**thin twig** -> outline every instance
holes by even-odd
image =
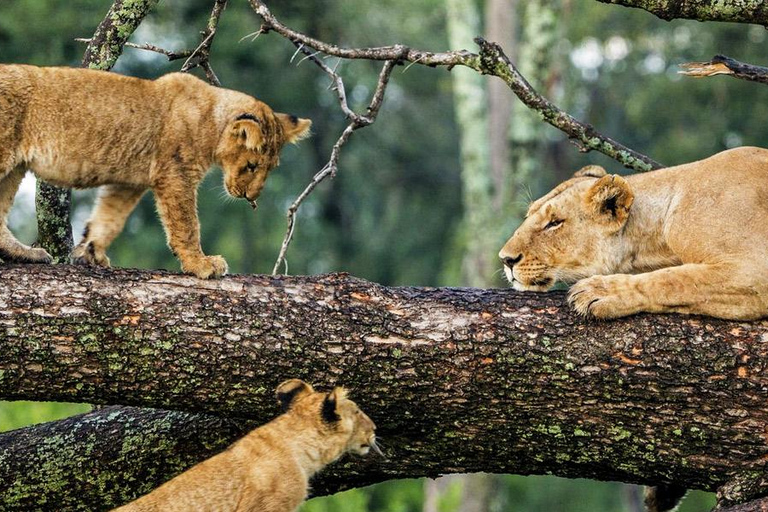
[[[210,63],[210,52],[219,22],[221,16],[227,5],[228,0],[215,0],[214,5],[205,30],[201,34],[201,41],[197,47],[191,52],[181,69],[182,72],[187,72],[196,67],[201,67],[210,83],[216,86],[222,86],[219,80],[214,72]]]
[[[288,227],[277,259],[273,268],[272,275],[277,274],[280,267],[284,263],[287,274],[287,266],[286,253],[294,234],[296,219],[296,213],[302,203],[321,182],[329,176],[336,176],[340,151],[355,130],[370,125],[375,121],[382,104],[391,73],[397,62],[393,60],[386,61],[379,75],[376,88],[367,109],[367,115],[363,116],[351,111],[347,105],[343,82],[340,76],[333,71],[313,55],[308,57],[332,77],[337,86],[337,95],[342,108],[351,120],[333,146],[329,160],[291,205],[288,210],[287,215]],[[302,52],[309,51],[305,48],[300,48]]]
[[[167,50],[149,43],[141,44],[126,42],[123,46],[157,53],[167,56],[169,61],[179,60],[180,59],[189,57],[193,52],[189,50],[179,51],[173,51]],[[76,38],[74,41],[86,43],[90,43],[91,39],[89,38]]]
[[[741,62],[723,55],[716,55],[708,62],[693,62],[685,63],[678,65],[685,70],[677,73],[698,78],[723,74],[732,76],[741,79],[763,83],[768,83],[768,68],[749,64]]]

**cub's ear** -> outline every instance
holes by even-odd
[[[288,143],[295,143],[309,136],[312,123],[310,119],[297,118],[296,116],[282,113],[275,113],[276,117],[281,124],[283,129],[283,133],[284,141]]]
[[[282,382],[276,389],[276,397],[280,404],[284,412],[288,410],[292,404],[297,398],[306,394],[314,392],[312,386],[299,379],[292,379]]]
[[[607,175],[606,171],[603,167],[596,165],[588,165],[575,172],[574,177],[591,177],[600,178]]]
[[[337,387],[327,394],[323,402],[321,410],[321,418],[327,423],[333,423],[339,421],[341,418],[338,412],[338,403],[347,396],[347,390],[341,387]]]
[[[588,190],[585,197],[588,211],[592,212],[601,220],[609,224],[614,224],[617,229],[622,227],[627,219],[634,199],[634,195],[627,181],[619,175],[606,175],[596,181]]]
[[[264,137],[261,128],[260,122],[253,114],[242,114],[236,118],[232,126],[232,132],[248,150],[260,150],[264,142]]]

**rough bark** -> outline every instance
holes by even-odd
[[[163,272],[101,271],[65,266],[10,266],[0,269],[0,348],[0,398],[70,400],[141,405],[266,419],[273,408],[272,388],[279,380],[296,376],[323,386],[344,382],[379,425],[391,459],[331,467],[314,487],[321,493],[388,479],[473,471],[555,475],[641,483],[669,482],[710,491],[724,485],[723,503],[742,501],[768,493],[765,476],[768,457],[768,322],[741,323],[670,315],[644,315],[612,322],[586,323],[567,310],[561,293],[522,294],[509,290],[387,288],[343,275],[306,277],[231,276],[216,282]],[[36,460],[6,441],[0,482],[12,482],[33,471]],[[78,474],[101,474],[104,465],[85,448],[61,453],[59,457],[78,462]],[[24,493],[59,502],[71,489],[52,485],[20,484]],[[108,467],[114,478],[130,480],[144,474],[137,467],[118,459]],[[102,489],[78,489],[75,499],[92,504],[102,499]],[[131,450],[149,449],[144,444],[163,445],[162,437],[143,442],[136,434]],[[122,443],[119,435],[104,427],[97,436],[105,442]]]
[[[768,26],[768,4],[763,0],[597,0],[603,3],[616,4],[628,7],[640,8],[649,12],[664,20],[681,19],[689,19],[701,21],[715,21],[751,23]]]
[[[90,39],[82,61],[83,67],[107,70],[111,69],[122,52],[123,46],[144,18],[160,0],[116,0]],[[38,226],[38,244],[50,253],[55,263],[68,261],[73,245],[73,238],[71,226],[71,190],[58,187],[38,179],[36,193],[36,202]]]

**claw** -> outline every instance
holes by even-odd
[[[251,200],[248,200],[248,202],[254,211],[255,210],[258,208],[257,200],[255,199]]]

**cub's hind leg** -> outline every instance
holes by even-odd
[[[110,267],[110,261],[106,254],[106,249],[122,230],[127,218],[147,189],[120,185],[107,185],[100,188],[98,197],[92,213],[86,225],[81,242],[72,251],[72,261],[77,264],[86,264],[106,267]]]
[[[7,217],[20,183],[26,172],[25,168],[19,166],[12,170],[0,179],[0,258],[4,261],[9,262],[32,263],[50,263],[53,259],[43,248],[32,248],[18,241],[7,227]]]

